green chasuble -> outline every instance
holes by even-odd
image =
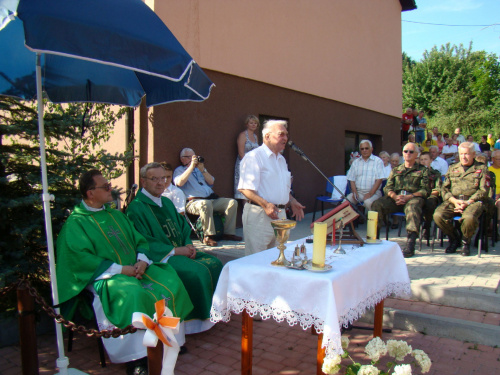
[[[59,296],[61,304],[75,297],[88,285],[92,285],[100,297],[106,317],[117,327],[123,328],[130,324],[133,312],[143,312],[152,317],[155,311],[154,304],[161,299],[165,299],[168,307],[177,318],[185,319],[192,309],[192,304],[184,286],[173,268],[167,264],[153,263],[148,267],[141,280],[121,274],[117,274],[105,279],[95,280],[114,263],[122,265],[134,265],[137,261],[137,252],[146,254],[148,250],[148,243],[136,230],[126,215],[107,206],[104,210],[95,212],[87,210],[82,201],[74,210],[64,225],[57,239],[57,261],[56,266]]]
[[[160,207],[140,191],[129,205],[127,211],[127,215],[133,222],[136,228],[147,240],[149,244],[149,251],[144,252],[153,261],[165,261],[166,256],[176,247],[181,247],[192,243],[190,236],[191,229],[185,218],[177,212],[172,202],[167,197],[161,197],[162,207]],[[175,269],[186,288],[194,306],[193,310],[185,320],[196,319],[209,319],[213,294],[222,268],[222,263],[215,257],[198,250],[195,259],[191,259],[185,256],[173,256],[168,259],[168,263]]]

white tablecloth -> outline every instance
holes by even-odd
[[[303,270],[296,270],[269,265],[278,257],[279,251],[275,248],[229,262],[225,265],[220,276],[214,296],[211,311],[211,321],[216,322],[230,320],[231,313],[241,313],[245,308],[251,316],[258,312],[264,320],[271,317],[280,322],[286,320],[289,325],[300,324],[304,330],[314,325],[317,331],[324,334],[322,346],[326,348],[326,356],[336,353],[341,354],[340,327],[358,319],[367,309],[371,308],[388,296],[393,295],[401,297],[410,295],[410,281],[405,261],[398,243],[383,241],[379,244],[371,244],[360,247],[349,245],[342,245],[348,254],[342,255],[333,254],[333,249],[327,247],[326,262],[332,265],[332,271],[319,273]],[[295,245],[304,243],[304,239],[286,244],[285,256],[290,260]],[[308,258],[312,259],[312,244],[306,244]]]

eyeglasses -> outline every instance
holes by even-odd
[[[413,150],[403,150],[404,153],[408,153],[412,154],[416,152]]]
[[[160,181],[164,183],[167,181],[167,177],[165,176],[166,177],[161,177],[159,178],[155,176],[156,177],[153,177],[149,178],[147,177],[145,178],[153,182],[154,183],[158,183]]]
[[[192,155],[182,155],[179,157],[184,158],[192,158]]]
[[[365,150],[369,150],[371,148],[367,147],[360,148],[361,151]]]
[[[108,183],[103,186],[96,186],[90,189],[90,190],[99,189],[104,189],[106,191],[110,191],[112,188],[112,184],[110,183]]]

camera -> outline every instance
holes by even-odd
[[[204,163],[205,160],[204,157],[200,156],[197,156],[197,159],[198,163]]]

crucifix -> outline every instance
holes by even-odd
[[[116,230],[115,230],[113,226],[108,226],[109,230],[107,234],[110,237],[114,237],[120,245],[122,248],[125,254],[129,254],[129,250],[126,245],[122,240],[120,237],[120,232]]]

